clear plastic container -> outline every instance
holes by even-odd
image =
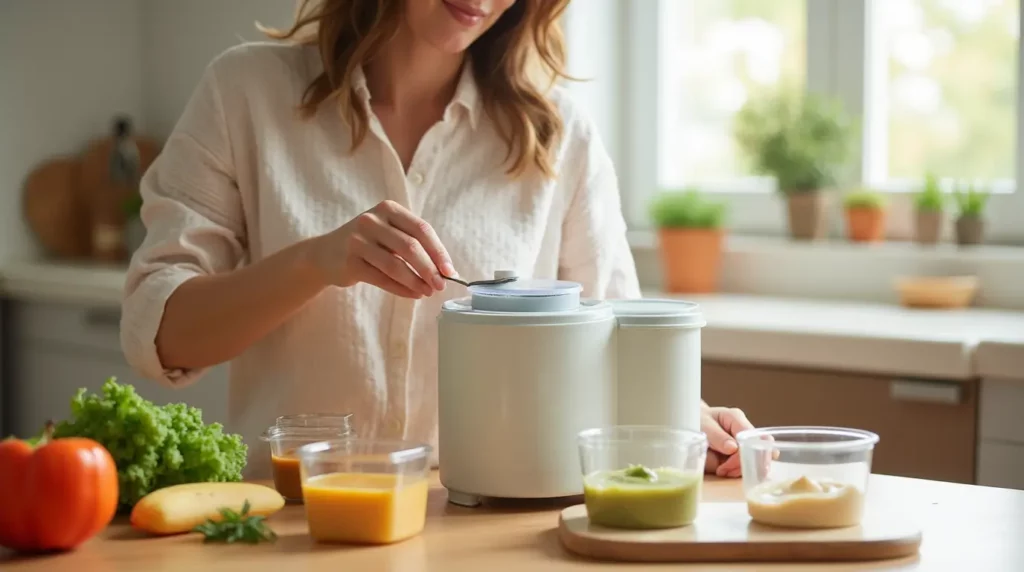
[[[303,497],[311,537],[318,542],[361,544],[391,544],[417,535],[424,529],[429,485],[429,458],[432,448],[428,445],[403,441],[346,439],[318,442],[303,446],[297,452],[300,461]]]
[[[644,529],[674,528],[691,524],[697,516],[708,444],[704,433],[659,426],[619,426],[585,430],[579,434],[578,441],[584,484],[584,498],[591,524],[615,528]]]
[[[875,433],[854,429],[827,427],[771,427],[745,431],[736,436],[740,451],[744,490],[749,514],[755,522],[767,525],[794,528],[834,528],[858,525],[862,517],[871,468],[873,449],[879,438]]]
[[[343,423],[335,421],[317,421],[310,416],[303,420],[312,423],[318,422],[327,423],[323,426],[311,425],[275,425],[268,428],[260,438],[270,444],[272,472],[275,488],[288,502],[302,502],[302,492],[299,461],[296,455],[296,450],[307,444],[321,441],[348,438],[353,436],[346,416]]]
[[[303,414],[298,414],[279,416],[276,421],[276,426],[281,427],[338,427],[350,429],[352,414],[318,413],[307,413]]]

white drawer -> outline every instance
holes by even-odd
[[[120,307],[108,305],[85,306],[56,303],[19,302],[11,304],[12,342],[15,346],[28,342],[56,342],[121,354],[119,335]]]
[[[986,379],[981,381],[980,394],[979,425],[979,434],[980,440],[996,440],[1024,444],[1024,425],[1017,420],[1024,409],[1024,381],[1009,381],[990,379]]]
[[[1002,442],[981,441],[978,453],[977,485],[1017,489],[1024,490],[1024,445],[1011,444]]]

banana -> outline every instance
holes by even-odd
[[[269,487],[252,483],[224,482],[182,484],[159,489],[143,497],[134,507],[129,520],[134,528],[153,534],[164,535],[188,532],[208,519],[221,520],[220,509],[227,508],[240,513],[246,500],[250,506],[249,514],[267,516],[275,513],[285,506],[285,500],[277,491]]]

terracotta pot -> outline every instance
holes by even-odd
[[[816,240],[824,238],[827,232],[827,202],[824,193],[820,191],[813,191],[809,192],[796,192],[787,194],[788,223],[791,237],[796,240]]]
[[[956,222],[956,237],[958,245],[977,245],[982,243],[984,232],[984,221],[981,217],[975,216],[960,216]]]
[[[885,234],[886,210],[877,208],[846,208],[847,232],[849,239],[854,242],[880,242],[884,240]]]
[[[721,229],[669,229],[659,230],[660,251],[662,259],[665,288],[669,293],[710,293],[717,290],[720,271],[724,233]]]
[[[944,219],[942,211],[919,211],[916,212],[915,227],[915,241],[920,244],[927,245],[934,245],[938,243],[942,233]]]

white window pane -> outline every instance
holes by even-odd
[[[732,134],[732,118],[747,100],[761,91],[785,85],[803,86],[806,74],[806,0],[660,0],[659,71],[659,185],[666,188],[696,184],[711,188],[736,188],[737,181],[751,173],[737,149]]]
[[[918,179],[929,170],[943,177],[982,179],[1010,179],[1015,177],[1017,93],[1017,67],[1019,32],[1019,0],[884,0],[875,4],[878,14],[874,21],[883,42],[888,85],[884,93],[887,100],[881,107],[888,109],[887,142],[888,179]]]

